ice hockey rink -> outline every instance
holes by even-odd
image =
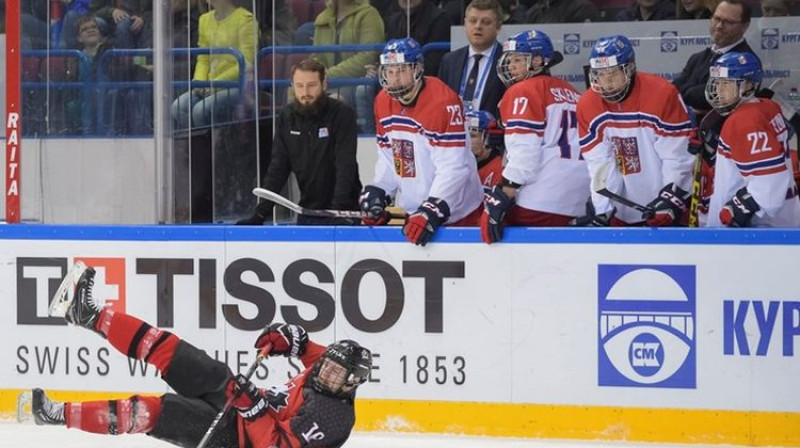
[[[382,433],[355,433],[343,447],[348,448],[509,448],[713,448],[729,448],[733,445],[694,445],[647,443],[625,443],[531,439],[482,437],[469,437],[454,435],[423,435],[399,433],[392,434]],[[85,433],[61,427],[40,427],[8,421],[0,421],[0,448],[35,448],[59,446],[73,448],[163,448],[175,446],[141,435],[105,436]]]

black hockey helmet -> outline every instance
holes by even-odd
[[[323,355],[317,362],[312,374],[311,381],[312,387],[319,392],[336,397],[350,397],[357,387],[367,381],[371,372],[372,362],[371,352],[354,341],[350,340],[342,340],[329,345]]]

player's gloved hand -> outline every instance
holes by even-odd
[[[648,226],[671,226],[677,224],[688,207],[688,205],[691,194],[683,190],[672,182],[664,187],[662,189],[654,200],[647,204],[654,212],[653,216],[649,217],[643,214],[643,218]]]
[[[268,355],[278,355],[298,357],[305,353],[308,337],[306,330],[302,327],[294,324],[276,323],[272,323],[266,327],[258,338],[255,343],[255,347],[260,351],[268,344],[272,344]]]
[[[729,200],[719,212],[719,218],[723,225],[733,227],[749,227],[753,216],[761,209],[755,200],[746,188],[739,189],[730,202]]]
[[[495,185],[492,190],[484,195],[484,210],[480,218],[481,238],[486,244],[491,244],[502,239],[505,218],[508,212],[513,206],[515,202],[513,198],[509,198],[503,190],[502,185]]]
[[[257,387],[240,373],[234,377],[228,379],[225,388],[226,399],[236,396],[231,403],[231,406],[235,408],[242,417],[251,421],[256,419],[260,416],[267,412],[268,404],[265,391]]]
[[[703,156],[704,159],[710,161],[712,166],[716,155],[716,151],[718,146],[718,142],[722,127],[725,121],[726,117],[721,115],[717,110],[713,109],[707,113],[700,123],[699,128],[700,136],[705,145]]]
[[[450,210],[448,204],[442,199],[429,197],[414,213],[407,217],[406,221],[402,230],[403,234],[407,237],[408,241],[416,245],[425,246],[432,237],[435,232],[450,216]]]
[[[384,190],[378,187],[370,185],[366,185],[363,190],[359,198],[359,205],[361,210],[369,213],[370,217],[362,219],[363,224],[368,226],[385,225],[390,219],[390,214],[384,209],[390,204],[391,199]]]
[[[597,214],[591,198],[591,197],[587,200],[586,207],[586,214],[582,216],[577,217],[570,222],[570,226],[585,227],[606,227],[610,226],[610,221],[614,216],[616,209],[612,208],[610,211],[601,214]]]

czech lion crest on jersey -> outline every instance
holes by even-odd
[[[641,161],[636,137],[622,137],[614,136],[609,138],[613,148],[616,161],[620,171],[623,175],[634,174],[641,172]]]
[[[392,139],[392,149],[395,171],[398,176],[411,178],[416,177],[415,159],[414,152],[414,145],[412,141],[401,139]]]

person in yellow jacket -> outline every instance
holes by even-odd
[[[222,53],[198,56],[193,78],[194,81],[235,81],[239,79],[240,71],[248,72],[254,62],[258,37],[258,26],[252,13],[245,9],[237,6],[230,0],[208,0],[212,9],[199,17],[198,47],[219,48],[231,47],[237,49],[244,57],[245,66],[241,67],[235,57],[228,53]],[[183,94],[172,104],[172,116],[178,128],[189,127],[189,117],[191,117],[191,127],[207,126],[233,119],[240,93],[238,88],[212,87],[195,87]]]
[[[373,44],[385,42],[384,26],[383,21],[377,9],[370,5],[368,0],[326,0],[326,8],[315,18],[313,42],[315,46],[332,45]],[[365,66],[377,63],[379,50],[373,51],[347,52],[321,52],[314,55],[314,59],[319,61],[326,67],[326,72],[330,78],[355,77],[365,77],[366,70]]]
[[[366,0],[326,0],[326,8],[315,18],[313,42],[315,46],[328,45],[353,45],[381,43],[385,42],[384,24],[379,12]],[[378,51],[342,52],[317,52],[312,57],[324,65],[329,78],[359,78],[367,76],[368,67],[377,67]],[[330,89],[332,94],[357,109],[358,121],[363,132],[374,132],[374,125],[364,125],[365,121],[370,123],[372,115],[372,104],[376,91],[374,86],[364,84]]]

